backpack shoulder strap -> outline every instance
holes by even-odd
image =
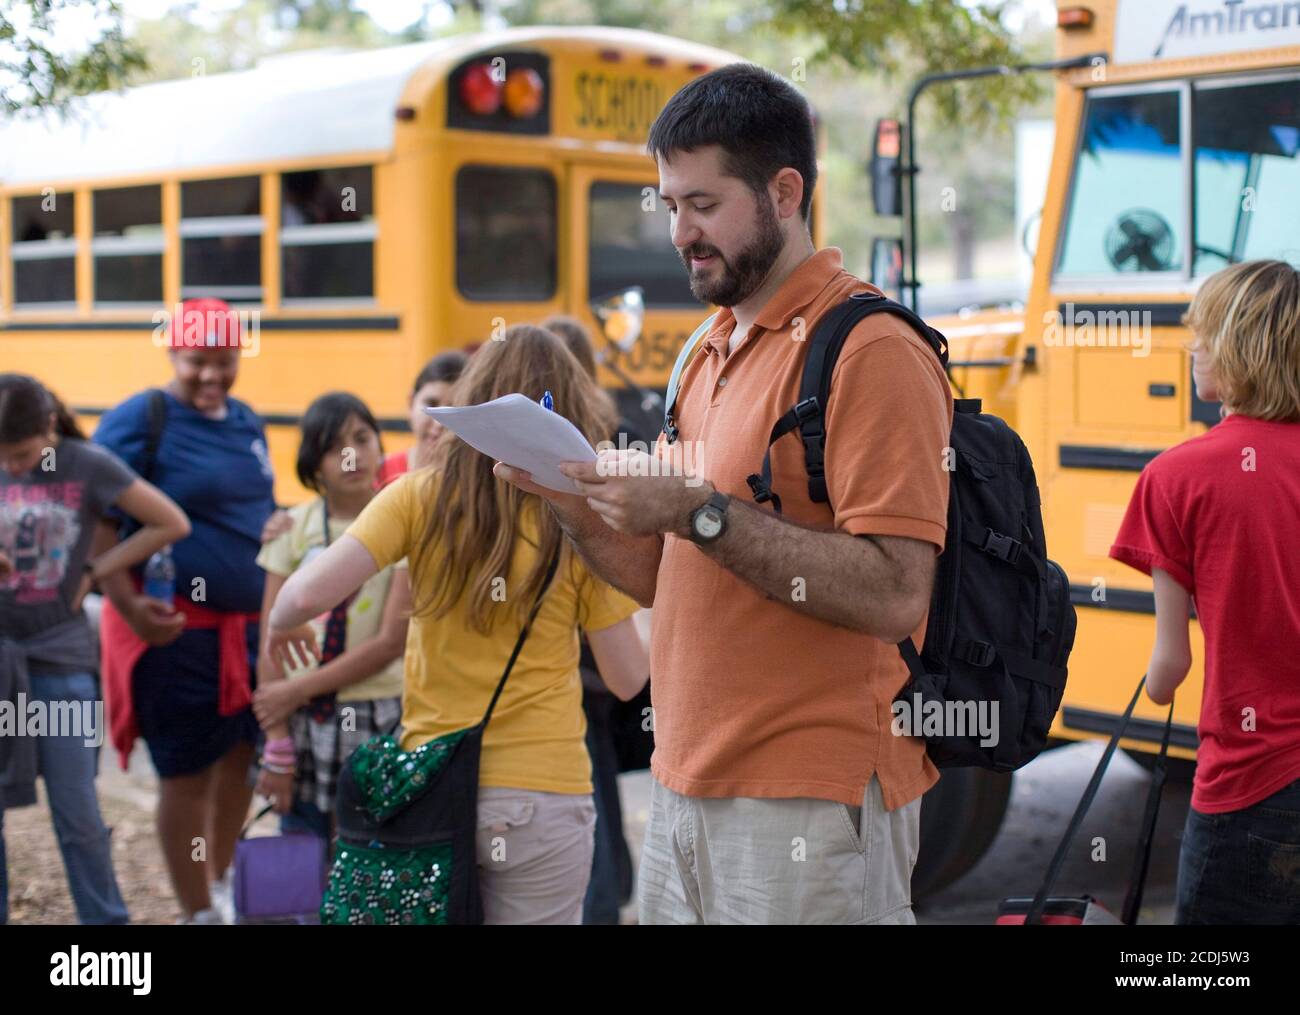
[[[829,398],[832,377],[841,348],[855,326],[874,313],[890,313],[903,319],[929,344],[946,371],[948,360],[947,338],[901,304],[875,293],[855,293],[825,314],[819,321],[809,342],[801,379],[799,401],[773,425],[760,473],[746,477],[757,503],[771,501],[775,510],[780,513],[780,499],[771,489],[770,447],[782,436],[798,427],[804,447],[810,497],[815,504],[829,502],[824,469],[825,430],[824,414]]]
[[[161,389],[153,388],[148,391],[147,420],[148,427],[144,449],[144,457],[140,474],[147,482],[152,482],[157,460],[157,456],[166,419],[167,409],[165,396]]]
[[[669,443],[674,443],[678,435],[673,416],[681,375],[686,365],[690,360],[699,343],[709,332],[717,316],[716,312],[704,320],[695,330],[684,345],[679,353],[670,376],[666,391],[663,428]]]

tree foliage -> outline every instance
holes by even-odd
[[[0,116],[11,115],[22,109],[64,109],[74,96],[118,87],[132,72],[144,66],[143,52],[124,34],[121,7],[115,0],[6,0],[0,7]],[[79,42],[84,35],[84,45],[68,44],[67,35],[74,34]]]

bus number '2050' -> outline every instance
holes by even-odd
[[[606,349],[606,354],[618,365],[639,374],[644,371],[660,372],[668,370],[673,364],[677,355],[689,337],[689,332],[681,331],[674,333],[663,331],[645,332],[633,347],[629,354],[619,350],[617,356],[613,355],[616,347]]]
[[[579,127],[642,138],[662,107],[665,100],[659,83],[652,79],[632,77],[611,77],[601,73],[580,72],[576,78],[576,122]]]

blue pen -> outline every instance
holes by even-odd
[[[553,406],[553,398],[550,391],[546,390],[544,393],[540,403],[545,410],[549,411],[554,411]]]

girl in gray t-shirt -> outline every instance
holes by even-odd
[[[94,787],[97,750],[106,733],[97,679],[98,647],[82,609],[82,599],[96,581],[148,559],[154,552],[187,536],[190,524],[179,507],[110,452],[86,441],[66,408],[38,381],[23,374],[0,374],[0,924],[8,919],[7,869],[3,833],[4,809],[36,803],[35,776],[42,775],[73,898],[82,923],[125,923],[128,915],[113,874],[108,833],[100,814]],[[96,523],[110,508],[117,508],[143,525],[134,535],[91,560]]]

